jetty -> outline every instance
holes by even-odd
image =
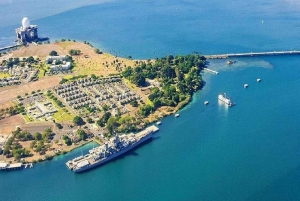
[[[13,46],[8,46],[0,48],[0,51],[3,51],[9,49],[15,48],[21,46],[19,45],[11,45]]]
[[[203,70],[214,73],[215,74],[219,74],[219,72],[206,68],[203,68]]]
[[[205,55],[203,56],[207,59],[225,59],[233,57],[245,57],[262,56],[269,56],[286,55],[300,55],[300,51],[298,50],[294,50],[290,51],[280,51],[262,52],[257,52],[243,53],[239,53],[221,54],[209,55]]]

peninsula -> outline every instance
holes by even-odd
[[[108,54],[94,47],[88,41],[78,42],[68,39],[63,39],[52,43],[48,41],[38,44],[28,44],[10,52],[2,53],[0,59],[0,125],[0,146],[1,150],[0,161],[12,161],[35,162],[50,159],[54,156],[62,154],[91,141],[95,141],[101,144],[114,136],[114,132],[127,133],[140,131],[153,122],[180,109],[189,103],[194,92],[200,89],[202,85],[200,71],[205,65],[205,57],[196,53],[184,56],[174,56],[170,55],[162,58],[143,60],[135,60],[130,57],[123,58]]]

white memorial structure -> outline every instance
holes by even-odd
[[[37,25],[30,25],[30,22],[28,18],[26,17],[24,17],[22,21],[22,25],[21,27],[16,29],[17,41],[21,43],[25,43],[34,41],[38,39],[38,35],[37,30],[38,29]]]

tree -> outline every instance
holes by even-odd
[[[34,140],[30,143],[30,147],[32,150],[35,146],[36,147],[37,142],[38,141]]]
[[[87,135],[84,130],[79,129],[78,131],[77,129],[77,133],[79,137],[83,140],[85,140],[87,137]]]
[[[109,110],[109,106],[105,104],[104,104],[102,108],[104,110],[102,111],[106,111],[105,112]]]
[[[110,133],[110,134],[114,134],[113,133],[119,125],[118,122],[117,118],[111,116],[108,120],[107,123],[107,128]]]
[[[83,123],[85,123],[81,117],[77,116],[75,116],[73,120],[73,123],[80,126],[83,125],[85,124]]]
[[[130,106],[131,105],[134,107],[138,107],[138,102],[135,100],[134,100],[130,102]]]
[[[69,53],[71,56],[76,55],[80,55],[81,51],[79,50],[71,49],[70,48]]]
[[[45,140],[49,140],[50,136],[52,133],[52,132],[51,128],[47,128],[47,130],[46,128],[42,135],[42,138]]]
[[[145,86],[145,77],[141,74],[143,73],[136,73],[132,76],[131,80],[133,84],[134,83],[135,85],[140,87],[141,86]]]
[[[33,138],[38,141],[42,139],[43,139],[43,137],[41,133],[37,132],[33,134]]]
[[[33,63],[34,62],[34,58],[31,56],[29,57],[25,60],[29,63]]]
[[[63,127],[60,123],[56,123],[56,125],[58,129],[62,129]]]
[[[51,56],[58,56],[58,53],[56,51],[52,50],[49,54]]]
[[[94,53],[98,54],[102,54],[102,51],[101,51],[97,48],[93,50],[96,52]]]
[[[127,68],[123,71],[122,75],[126,78],[130,77],[132,75],[133,71],[132,67],[130,66],[126,67]]]
[[[61,138],[64,140],[65,144],[69,146],[72,145],[72,142],[70,138],[66,135],[65,135]]]
[[[91,74],[91,78],[95,80],[97,79],[97,76],[95,74]]]
[[[87,117],[87,122],[90,123],[94,123],[93,119],[89,117],[88,119]]]

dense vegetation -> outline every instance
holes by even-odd
[[[70,55],[72,56],[76,55],[80,55],[81,51],[79,50],[74,49],[70,49],[69,52]]]
[[[73,123],[79,126],[86,124],[85,123],[81,117],[77,116],[75,116],[73,120]]]
[[[20,142],[27,141],[31,141],[30,146],[30,148],[37,152],[41,154],[45,154],[45,153],[50,146],[51,145],[45,145],[45,141],[46,142],[50,139],[52,132],[51,128],[46,129],[42,134],[38,132],[34,133],[33,135],[27,131],[25,130],[22,131],[19,127],[14,131],[12,132],[12,136],[8,139],[5,145],[3,150],[3,154],[7,157],[11,157],[13,156],[17,161],[21,158],[27,157],[32,155],[29,150],[25,149],[20,143]]]
[[[151,112],[162,106],[182,107],[182,103],[188,103],[190,99],[194,92],[200,89],[202,85],[202,81],[200,73],[201,69],[205,66],[205,58],[196,53],[185,56],[176,56],[175,58],[171,55],[156,60],[152,62],[143,62],[135,68],[128,66],[123,73],[123,76],[128,79],[137,86],[148,86],[146,79],[157,80],[159,84],[153,84],[156,86],[151,89],[151,93],[148,97],[151,102],[152,103],[140,106],[140,114],[144,117],[148,116]]]
[[[140,105],[136,100],[129,104],[135,107],[139,107],[138,115],[136,117],[116,115],[117,116],[112,116],[109,112],[105,112],[103,116],[96,123],[103,128],[105,125],[109,132],[108,137],[115,132],[133,132],[141,128],[149,122],[145,117],[154,112],[158,107],[165,106],[177,107],[178,110],[189,102],[194,92],[200,89],[202,85],[202,81],[200,73],[201,69],[205,66],[205,57],[204,57],[196,53],[185,56],[176,56],[175,59],[172,55],[151,61],[143,62],[141,61],[137,62],[137,66],[133,68],[129,66],[123,71],[122,75],[132,83],[139,87],[144,87],[152,85],[150,93],[148,97],[149,101],[145,104],[141,101]]]
[[[13,67],[15,65],[21,65],[19,66],[24,67],[26,64],[30,66],[32,64],[37,64],[39,61],[39,59],[36,60],[31,56],[27,58],[23,58],[21,61],[19,58],[10,58],[7,60],[4,59],[1,64],[3,66]]]
[[[21,114],[25,114],[26,112],[25,113],[25,108],[22,103],[20,103],[15,105],[4,109],[5,108],[1,108],[0,111],[0,119],[5,117],[7,116],[11,116],[21,113]]]

